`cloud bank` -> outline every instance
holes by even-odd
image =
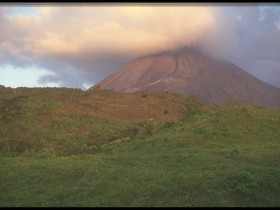
[[[280,88],[280,6],[276,4],[265,6],[255,4],[242,6],[230,5],[185,4],[171,5],[120,5],[114,4],[110,5],[94,4],[87,6],[53,5],[46,6],[34,6],[30,14],[11,13],[14,7],[0,7],[0,23],[1,27],[0,40],[0,65],[11,65],[18,67],[38,66],[47,70],[53,74],[40,77],[39,83],[56,82],[62,86],[82,88],[86,84],[91,86],[106,76],[137,57],[158,52],[195,44],[202,50],[219,58],[223,58],[233,62],[258,77]]]

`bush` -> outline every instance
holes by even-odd
[[[175,124],[175,122],[170,121],[166,121],[168,122],[165,122],[163,128],[165,129],[172,128]]]
[[[134,125],[129,127],[121,132],[120,138],[121,137],[128,137],[133,138],[137,136],[151,136],[152,134],[153,126],[150,124],[146,122],[139,122]]]
[[[48,158],[52,158],[56,157],[56,154],[53,152],[49,150],[45,149],[40,151],[36,153],[35,152],[35,157],[37,158],[41,158],[43,159]]]
[[[256,179],[250,172],[242,171],[237,173],[232,174],[228,174],[225,178],[225,185],[226,185],[228,189],[237,193],[244,194],[250,194],[254,189],[257,185],[257,183]]]

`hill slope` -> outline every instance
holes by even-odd
[[[249,74],[234,64],[229,62],[215,59],[205,55],[193,49],[187,48],[177,52],[167,52],[140,58],[133,61],[114,73],[110,75],[90,89],[94,89],[97,85],[102,89],[114,89],[118,91],[131,92],[143,90],[169,91],[188,95],[193,95],[197,96],[204,101],[221,102],[230,97],[242,101],[252,102],[262,105],[280,107],[280,89],[266,83]]]
[[[138,93],[116,93],[109,91],[84,92],[80,90],[68,89],[17,89],[16,93],[1,95],[1,99],[5,99],[1,105],[1,116],[6,116],[5,112],[11,114],[9,120],[4,121],[0,120],[0,190],[0,207],[23,207],[64,206],[107,207],[117,206],[124,207],[159,207],[185,206],[206,207],[279,207],[280,181],[280,114],[279,110],[232,103],[225,106],[210,106],[206,109],[188,98],[181,102],[189,109],[173,122],[166,122],[159,120],[152,121],[116,120],[117,115],[112,117],[95,114],[94,108],[89,108],[90,103],[104,102],[104,113],[117,101],[113,99],[130,95],[132,100],[144,96]],[[165,101],[177,101],[180,97],[165,93],[153,96],[149,95],[145,98],[151,102],[153,98],[166,97],[156,104],[158,108]],[[20,111],[21,115],[13,115],[15,110]],[[123,109],[120,105],[115,111]],[[152,107],[150,112],[155,112]]]
[[[147,93],[143,92],[131,93],[121,93],[109,90],[89,91],[83,91],[79,89],[63,88],[16,88],[16,89],[0,87],[0,152],[9,153],[25,152],[32,153],[45,149],[65,154],[76,154],[82,152],[94,152],[99,149],[100,145],[118,139],[129,137],[143,133],[150,133],[150,128],[154,122],[166,122],[178,120],[185,111],[184,102],[188,97],[169,93]]]

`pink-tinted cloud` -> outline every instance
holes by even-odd
[[[0,8],[0,23],[2,30],[0,37],[0,64],[23,65],[37,65],[56,74],[41,78],[41,83],[55,81],[65,86],[74,87],[82,87],[83,83],[93,84],[131,60],[141,56],[192,44],[196,45],[202,50],[217,57],[233,61],[250,72],[271,82],[275,85],[280,86],[280,79],[276,81],[275,77],[280,71],[277,67],[280,51],[279,25],[280,21],[278,7],[274,5],[263,13],[260,21],[260,10],[255,4],[251,6],[234,6],[198,4],[160,5],[104,5],[92,4],[88,6],[54,5],[44,6],[35,5],[36,13],[29,14],[7,15],[8,8]],[[264,58],[272,62],[258,62],[259,57]],[[270,68],[274,70],[264,71]]]

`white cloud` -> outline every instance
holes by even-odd
[[[10,24],[21,31],[21,36],[16,37],[19,41],[19,46],[25,46],[25,50],[40,56],[52,54],[76,54],[86,50],[95,53],[105,51],[128,53],[134,53],[138,51],[142,53],[146,53],[152,50],[161,50],[165,48],[176,47],[183,44],[187,44],[195,40],[197,35],[202,33],[209,27],[215,26],[215,20],[213,16],[213,9],[209,8],[191,7],[131,7],[120,7],[96,8],[72,7],[37,7],[38,11],[41,16],[35,17],[32,15],[17,15],[10,17]],[[102,13],[110,15],[104,17]],[[12,35],[17,36],[17,34]]]
[[[185,45],[196,43],[204,50],[216,56],[225,58],[250,68],[257,66],[252,64],[261,57],[268,55],[270,51],[280,54],[279,44],[279,20],[275,22],[269,21],[278,16],[274,7],[266,8],[259,17],[260,12],[255,5],[248,7],[228,7],[224,6],[218,7],[200,4],[183,4],[166,6],[158,5],[153,6],[139,5],[115,6],[90,4],[86,6],[60,6],[55,4],[49,6],[45,5],[41,6],[34,5],[32,13],[4,16],[10,8],[0,8],[0,23],[1,27],[0,42],[1,63],[19,64],[29,62],[40,66],[56,73],[56,77],[44,77],[43,82],[60,80],[64,84],[74,84],[83,87],[83,83],[95,83],[99,78],[118,69],[119,65],[130,59],[164,50],[173,49]],[[272,26],[278,28],[276,32],[272,30]],[[267,40],[263,38],[265,33],[269,37]],[[84,80],[77,82],[77,78]],[[73,72],[80,76],[75,77]],[[255,69],[249,69],[252,73]]]
[[[57,87],[60,85],[52,82],[46,83],[43,85],[39,83],[38,82],[39,78],[46,75],[52,75],[52,73],[44,69],[36,67],[20,68],[16,68],[10,65],[3,65],[5,66],[0,66],[0,84],[5,86],[14,88],[19,87]]]

